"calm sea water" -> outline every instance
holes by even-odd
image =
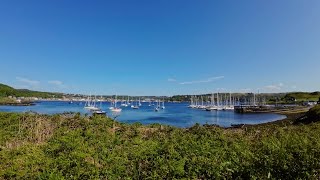
[[[103,109],[107,111],[107,115],[114,118],[115,116],[118,121],[129,123],[139,122],[145,124],[159,123],[179,127],[192,127],[195,123],[204,124],[216,124],[224,127],[228,127],[232,124],[256,124],[269,122],[286,118],[286,116],[275,114],[238,114],[231,111],[210,111],[212,112],[196,109],[189,109],[187,103],[165,103],[166,109],[155,112],[153,108],[148,106],[148,103],[142,103],[141,109],[132,109],[129,107],[123,107],[122,113],[114,114],[107,108],[110,107],[110,103],[105,102],[101,104]],[[90,113],[82,107],[84,107],[84,103],[74,102],[72,105],[67,102],[55,101],[56,102],[48,101],[43,101],[41,102],[37,102],[35,106],[0,106],[0,111],[13,112],[21,112],[32,111],[45,114],[53,114],[67,112],[79,112],[83,114]]]

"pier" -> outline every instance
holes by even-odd
[[[263,108],[262,106],[248,105],[241,105],[237,106],[234,106],[234,111],[237,113],[249,113],[258,112],[263,110],[267,110],[270,108]]]

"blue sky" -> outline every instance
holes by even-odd
[[[273,0],[263,1],[249,0],[237,1],[233,0],[215,1],[210,0],[204,1],[173,0],[153,1],[148,0],[140,1],[123,0],[115,1],[68,1],[61,0],[51,1],[26,1],[4,0],[0,2],[0,82],[8,84],[17,88],[74,93],[152,95],[195,94],[216,91],[253,92],[315,91],[320,89],[320,1],[316,0],[305,1],[299,0]]]

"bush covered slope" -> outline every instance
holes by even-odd
[[[40,97],[45,98],[58,97],[62,97],[62,94],[60,93],[54,93],[44,92],[34,91],[23,89],[15,89],[11,87],[0,83],[0,97],[14,96],[19,97]]]
[[[302,117],[298,119],[295,123],[296,124],[307,124],[315,122],[319,122],[320,120],[320,105],[316,105],[316,106],[312,108]]]
[[[33,179],[37,178],[42,179],[175,179],[238,179],[316,179],[320,177],[320,123],[295,126],[262,126],[243,129],[226,129],[210,126],[201,126],[197,125],[188,129],[181,129],[172,127],[156,125],[144,126],[137,124],[130,125],[119,123],[107,118],[96,117],[92,118],[83,117],[78,114],[72,115],[56,115],[52,116],[44,115],[5,113],[0,113],[0,179]]]

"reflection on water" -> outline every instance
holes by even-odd
[[[285,118],[285,116],[274,114],[237,114],[232,111],[209,111],[211,112],[195,109],[191,109],[187,108],[188,104],[184,103],[166,103],[166,109],[162,109],[157,112],[154,111],[154,107],[149,107],[147,103],[142,103],[142,106],[138,109],[132,109],[129,107],[123,107],[122,113],[109,111],[110,103],[102,103],[102,109],[106,111],[108,116],[122,122],[132,123],[139,122],[143,124],[148,124],[157,123],[166,124],[178,127],[192,127],[195,123],[204,124],[215,124],[226,127],[230,126],[232,124],[258,124],[277,120]],[[90,113],[83,108],[83,103],[77,102],[70,104],[67,102],[51,102],[43,101],[38,103],[34,106],[23,107],[11,106],[0,106],[0,111],[19,112],[34,111],[40,113],[51,114],[67,112],[79,112],[83,114]]]

